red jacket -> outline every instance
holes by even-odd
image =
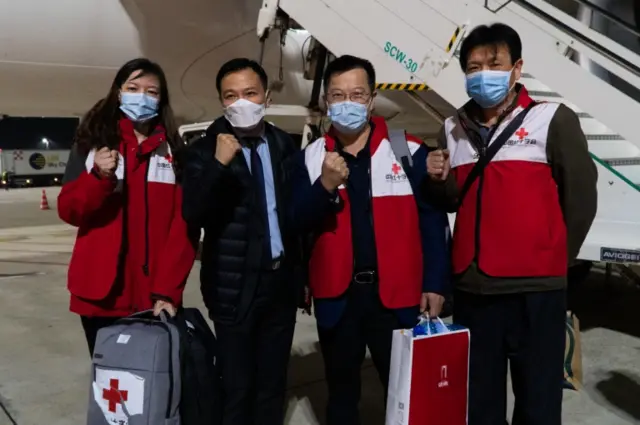
[[[419,305],[423,282],[423,257],[418,210],[410,180],[401,165],[397,161],[388,138],[387,126],[382,118],[373,117],[374,129],[370,140],[371,160],[371,201],[378,262],[379,292],[382,303],[388,308],[395,309]],[[309,276],[312,295],[317,299],[339,297],[347,290],[353,276],[353,250],[349,201],[347,189],[340,185],[338,192],[344,206],[327,218],[318,234],[311,254]],[[335,150],[335,140],[330,133],[305,148],[305,163],[312,183],[319,178],[326,152]],[[408,135],[407,140],[412,155],[422,144],[418,138]]]
[[[123,118],[120,123],[122,138],[118,167],[114,179],[104,179],[96,172],[94,162],[95,150],[84,156],[75,151],[71,155],[65,174],[65,181],[58,199],[58,212],[61,219],[79,229],[68,272],[68,288],[71,294],[70,310],[80,315],[93,316],[126,316],[133,312],[151,308],[154,299],[166,299],[177,305],[181,304],[183,289],[195,259],[197,239],[191,238],[181,214],[182,190],[177,184],[172,164],[172,155],[163,128],[158,127],[148,139],[138,145],[131,121]]]
[[[457,212],[453,241],[453,267],[456,274],[463,273],[475,260],[483,273],[496,277],[544,277],[565,276],[567,271],[567,231],[559,199],[557,184],[553,176],[547,149],[550,123],[559,106],[555,103],[541,103],[530,110],[520,128],[513,134],[471,186]],[[453,175],[458,187],[462,187],[468,175],[477,161],[476,150],[460,119],[457,115],[446,120],[444,127]],[[494,141],[512,119],[533,101],[523,87],[519,93],[516,106],[500,124],[490,142]]]

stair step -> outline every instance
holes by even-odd
[[[532,97],[553,98],[561,99],[562,97],[561,95],[557,93],[552,91],[532,90],[528,90],[528,94]]]
[[[613,167],[618,167],[633,166],[640,165],[640,158],[636,157],[637,158],[601,158],[602,160],[608,164]]]
[[[588,140],[589,150],[595,155],[599,157],[620,158],[627,158],[640,157],[640,148],[624,140]]]
[[[622,136],[613,134],[585,134],[587,141],[605,141],[614,140],[625,140]]]
[[[610,129],[605,125],[595,119],[583,117],[584,118],[579,118],[582,129],[585,134],[611,135],[616,135],[616,133]]]

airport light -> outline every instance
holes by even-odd
[[[50,144],[50,142],[47,138],[43,138],[42,141],[42,142],[45,146],[46,149],[48,149]]]

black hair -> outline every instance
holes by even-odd
[[[74,141],[80,151],[85,153],[93,149],[99,149],[106,146],[112,149],[118,149],[121,139],[119,124],[122,115],[119,98],[122,86],[134,72],[140,71],[138,78],[148,75],[152,75],[158,78],[160,85],[160,98],[158,108],[158,117],[153,118],[164,126],[168,142],[175,157],[179,156],[180,151],[185,145],[179,135],[173,112],[171,108],[167,81],[166,77],[160,65],[145,58],[138,58],[125,63],[117,73],[106,96],[100,100],[86,113],[76,131]],[[174,162],[174,168],[179,166]]]
[[[374,68],[370,61],[365,59],[349,55],[344,55],[335,59],[326,66],[323,77],[323,82],[326,93],[330,80],[334,75],[339,74],[356,69],[363,69],[367,74],[369,87],[372,92],[375,90],[376,77]]]
[[[256,73],[259,77],[264,89],[267,90],[268,86],[268,77],[266,72],[260,64],[254,60],[246,58],[236,58],[228,61],[221,66],[216,77],[216,88],[219,94],[221,94],[221,83],[223,78],[229,74],[248,69],[250,69]]]
[[[506,46],[509,51],[512,65],[522,58],[522,45],[521,40],[518,34],[514,29],[507,25],[499,23],[495,23],[490,26],[482,25],[475,27],[463,41],[460,50],[460,63],[461,67],[465,72],[469,55],[473,49],[482,46],[490,46],[496,48],[500,46]]]

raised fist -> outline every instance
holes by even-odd
[[[345,161],[337,152],[328,152],[326,155],[322,165],[322,169],[320,178],[322,184],[327,191],[333,191],[346,182],[349,175],[349,170]]]
[[[428,175],[434,180],[438,180],[442,181],[446,180],[450,170],[450,164],[449,153],[448,149],[438,149],[429,153],[426,161],[427,171]]]
[[[102,147],[95,155],[94,162],[98,170],[100,175],[106,178],[111,178],[114,174],[117,168],[119,159],[119,154],[117,150],[111,150],[107,147]]]
[[[234,135],[228,134],[218,134],[217,139],[215,157],[220,163],[224,165],[228,165],[238,152],[242,149],[240,144]]]

